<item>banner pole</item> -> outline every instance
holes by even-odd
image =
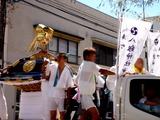
[[[116,72],[117,76],[117,80],[118,80],[120,76],[119,73],[119,56],[120,44],[121,32],[122,22],[123,16],[124,15],[120,14],[118,20],[119,18],[119,25],[118,36],[117,49],[117,54],[116,67],[117,68],[116,70],[117,74]],[[117,83],[117,82],[116,81],[116,83]]]
[[[119,55],[120,45],[121,31],[122,24],[123,14],[121,14],[117,17],[120,17],[118,18],[119,22],[119,26],[117,44],[117,52],[116,67],[116,75],[115,86],[114,99],[113,103],[114,102],[113,112],[114,118],[119,118],[120,114],[120,110],[118,113],[117,107],[116,109],[117,99],[116,97],[118,96],[116,90],[117,92],[117,87],[118,89],[117,84],[120,77],[119,70]]]

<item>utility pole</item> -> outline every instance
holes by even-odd
[[[145,20],[145,0],[143,0],[143,4],[142,2],[143,6],[143,20]]]
[[[1,0],[0,3],[0,60],[1,64],[0,62],[0,68],[3,68],[3,65],[4,61],[3,63],[4,51],[4,38],[5,32],[6,18],[6,4],[7,0]]]

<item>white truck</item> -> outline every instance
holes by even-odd
[[[149,75],[131,75],[124,77],[120,78],[117,82],[116,89],[115,104],[115,112],[114,119],[117,120],[160,120],[160,105],[147,105],[140,103],[139,104],[139,100],[145,96],[146,96],[146,92],[145,92],[148,87],[148,86],[153,88],[155,93],[154,95],[157,95],[157,99],[159,96],[159,101],[160,99],[160,77]]]

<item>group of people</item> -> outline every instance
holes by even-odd
[[[115,93],[115,89],[116,71],[116,66],[111,67],[110,71],[106,69],[101,67],[95,63],[96,57],[96,51],[94,48],[88,47],[90,48],[85,48],[83,51],[83,61],[79,67],[78,72],[74,75],[71,68],[66,63],[68,58],[68,54],[62,52],[58,54],[56,58],[57,62],[53,62],[47,59],[46,58],[41,68],[43,72],[44,73],[42,77],[44,78],[47,83],[48,87],[47,89],[47,93],[44,93],[48,95],[47,103],[48,101],[49,119],[52,120],[56,120],[57,118],[57,111],[59,112],[60,116],[60,120],[64,120],[65,118],[66,109],[65,106],[69,105],[71,102],[71,88],[77,87],[77,94],[76,99],[82,109],[82,113],[80,116],[80,120],[86,120],[89,115],[92,120],[98,120],[99,118],[99,113],[96,106],[94,102],[93,103],[94,98],[93,94],[94,94],[96,90],[96,86],[98,82],[102,82],[103,85],[102,81],[98,79],[100,75],[106,75],[108,76],[106,80],[107,88],[111,91],[110,94],[110,100],[114,102],[113,94]],[[138,58],[134,65],[129,71],[125,73],[125,75],[130,74],[148,74],[147,70],[144,69],[144,62],[142,58]],[[146,97],[142,100],[140,100],[140,102],[147,103],[148,98]]]
[[[112,118],[113,117],[113,113],[115,113],[115,106],[113,102],[115,101],[115,96],[114,96],[116,91],[115,90],[117,76],[115,75],[108,75],[106,79],[106,82],[107,88],[110,92],[109,96],[109,100],[111,104],[112,108],[111,110],[112,114]],[[139,57],[131,68],[129,68],[127,72],[125,72],[122,76],[124,77],[128,75],[141,74],[149,74],[148,72],[144,67],[144,62],[143,58]],[[117,72],[116,69],[117,71],[116,64],[114,67],[113,65],[110,69],[110,71],[117,73],[115,72]]]
[[[94,103],[93,102],[93,98],[94,100],[93,94],[96,90],[96,82],[95,78],[99,75],[101,74],[108,75],[114,75],[115,73],[101,67],[96,64],[95,65],[96,54],[96,50],[93,48],[85,48],[83,52],[83,58],[84,60],[81,64],[78,71],[77,75],[73,77],[73,74],[71,68],[66,64],[67,60],[67,56],[66,53],[59,53],[57,56],[57,63],[52,63],[48,60],[45,61],[42,67],[42,68],[45,72],[44,78],[49,81],[49,88],[48,92],[49,98],[50,119],[52,120],[56,120],[57,108],[60,114],[60,119],[63,120],[64,118],[65,112],[64,104],[65,102],[68,106],[70,103],[71,88],[75,86],[79,89],[77,91],[78,96],[77,100],[81,105],[82,109],[82,113],[80,119],[82,120],[86,120],[86,115],[90,115],[92,119],[93,120],[98,120],[99,118],[99,113]],[[63,100],[67,99],[66,100],[66,101]]]
[[[123,76],[129,75],[132,74],[150,74],[148,72],[144,67],[144,60],[142,58],[138,58],[135,63],[133,67],[131,67],[126,73],[125,72]],[[110,100],[113,101],[113,96],[115,88],[115,82],[117,78],[116,79],[116,75],[109,75],[106,79],[107,88],[109,89],[111,93],[110,94]],[[117,73],[116,72],[116,66],[112,66],[110,69],[110,71]]]
[[[50,106],[49,104],[50,114],[50,119],[52,120],[56,120],[56,118],[57,108],[60,113],[60,119],[62,120],[64,119],[65,111],[64,104],[65,102],[68,106],[70,103],[71,88],[76,86],[78,89],[78,95],[77,102],[81,103],[82,109],[82,113],[80,117],[80,120],[86,120],[88,115],[90,116],[92,120],[98,120],[99,118],[99,113],[95,104],[93,101],[94,99],[93,94],[95,93],[96,89],[97,80],[96,77],[101,75],[101,74],[105,75],[109,75],[108,76],[106,80],[107,87],[110,91],[110,101],[114,101],[113,95],[115,91],[115,86],[116,74],[115,76],[116,70],[116,66],[111,67],[110,71],[101,67],[95,63],[96,57],[96,50],[93,48],[85,48],[83,51],[83,61],[79,67],[79,69],[76,75],[74,77],[71,68],[65,64],[67,61],[68,56],[64,53],[59,53],[57,56],[57,63],[59,64],[53,63],[51,65],[50,61],[45,61],[43,65],[43,66],[45,70],[45,77],[49,82],[49,100]],[[130,74],[149,74],[147,70],[144,67],[144,61],[142,58],[138,58],[134,65],[129,71],[125,73],[125,75]],[[66,97],[66,103],[64,100]],[[65,93],[66,89],[68,91]]]
[[[155,86],[151,85],[146,85],[144,91],[144,97],[139,100],[139,103],[143,103],[142,104],[154,106],[155,105],[160,106],[160,97],[156,97],[156,93]],[[144,62],[142,58],[138,58],[131,71],[130,72],[130,73],[141,74],[150,74],[144,67]]]

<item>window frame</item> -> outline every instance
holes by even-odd
[[[159,115],[155,113],[152,111],[148,111],[145,109],[140,107],[139,105],[143,104],[141,102],[140,104],[138,100],[137,102],[137,99],[138,97],[139,99],[139,100],[145,96],[144,93],[145,90],[148,85],[150,86],[152,85],[157,90],[158,85],[160,85],[157,83],[160,83],[160,80],[158,79],[133,79],[130,81],[129,96],[129,101],[131,105],[135,108],[137,108],[137,109],[149,114],[160,118],[160,113]],[[147,105],[144,104],[145,106],[149,108],[150,106],[150,109],[155,106]],[[138,94],[139,92],[135,90],[139,90],[137,89],[141,89],[141,92],[138,96]],[[136,85],[136,89],[134,89],[135,87]],[[135,96],[136,94],[136,98],[137,97],[136,99]],[[154,81],[154,86],[153,84]],[[140,96],[141,93],[141,97]],[[141,85],[141,88],[140,87]]]
[[[56,41],[57,39],[56,51],[51,50],[49,47],[49,44],[47,48],[51,53],[55,53],[56,54],[60,52],[64,52],[63,51],[59,51],[60,48],[59,43],[60,39],[65,40],[67,43],[67,53],[69,53],[69,42],[73,42],[76,43],[76,55],[69,54],[71,55],[69,56],[75,56],[76,57],[76,61],[75,62],[67,61],[69,63],[74,64],[78,64],[78,57],[79,59],[78,52],[78,45],[79,43],[78,42],[66,39],[60,37],[54,36],[53,38],[57,38]],[[52,39],[52,40],[53,40],[54,39]]]
[[[115,56],[114,53],[118,52],[117,51],[115,48],[106,46],[101,44],[96,43],[98,42],[93,42],[92,46],[96,49],[97,53],[98,56],[99,54],[99,58],[97,56],[96,59],[96,63],[98,64],[107,66],[111,66],[115,65],[115,61],[116,61],[114,57]],[[104,50],[105,54],[105,62],[103,63],[99,61],[101,60],[97,60],[100,59],[100,55],[101,56],[99,51],[98,52],[95,46],[95,45],[98,46],[99,50],[101,47],[102,50],[102,47],[105,48],[105,52]],[[107,49],[112,50],[112,51],[111,55],[112,53],[112,58],[109,58],[113,60],[111,60],[112,62],[112,64],[108,63],[111,61],[107,61],[107,56],[111,54],[106,54],[107,52],[106,53]],[[115,51],[116,51],[117,52],[115,52]]]

